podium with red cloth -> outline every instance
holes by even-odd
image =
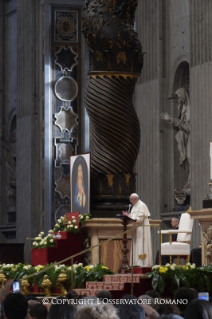
[[[38,249],[36,248],[32,249],[31,256],[31,266],[41,265],[45,265],[49,263],[52,263],[60,261],[69,257],[82,251],[81,246],[81,232],[75,234],[71,232],[65,232],[62,231],[54,233],[56,236],[60,235],[60,238],[55,237],[56,247],[47,247],[43,249]],[[68,221],[71,221],[73,215],[77,221],[76,225],[79,227],[79,213],[68,213],[66,214]],[[81,263],[81,254],[73,259],[73,263]],[[71,258],[63,263],[71,266]]]

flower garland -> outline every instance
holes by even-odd
[[[26,265],[21,263],[17,264],[0,264],[0,270],[2,270],[4,274],[7,279],[11,279],[16,278],[16,280],[21,280],[25,276],[31,275],[32,274],[36,274],[29,279],[30,286],[33,286],[36,282],[41,289],[44,275],[48,275],[48,277],[54,288],[56,285],[56,281],[62,270],[64,271],[67,276],[67,285],[70,286],[71,284],[72,273],[73,271],[74,287],[81,288],[84,286],[87,281],[93,281],[102,280],[104,275],[110,274],[109,275],[113,274],[108,267],[103,264],[92,265],[88,265],[84,267],[82,263],[77,264],[73,264],[73,267],[68,265],[60,264],[56,264],[38,265],[34,267],[30,265]],[[38,273],[42,270],[42,273]],[[51,268],[48,266],[53,266]]]

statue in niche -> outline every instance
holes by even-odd
[[[4,151],[4,155],[6,163],[7,175],[7,192],[9,200],[8,211],[15,211],[16,209],[16,129],[14,128],[10,135],[11,136],[10,140],[5,139],[5,137],[1,133],[1,138],[3,143]]]
[[[174,136],[178,144],[178,148],[180,155],[180,165],[184,167],[187,171],[188,177],[187,182],[182,189],[178,188],[174,190],[175,197],[178,203],[181,204],[185,203],[186,196],[190,194],[190,168],[191,158],[190,135],[190,107],[189,98],[187,93],[184,88],[180,88],[174,93],[178,100],[178,118],[174,118],[170,116],[167,112],[161,113],[161,119],[168,121],[172,125],[178,128],[178,133]]]
[[[208,263],[208,264],[212,264],[212,226],[210,226],[207,230],[203,231],[202,232],[204,242],[206,246],[206,255],[205,255],[207,259]]]

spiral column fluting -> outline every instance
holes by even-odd
[[[126,173],[132,173],[136,158],[138,154],[140,142],[140,127],[138,118],[132,103],[132,96],[137,78],[135,75],[119,74],[106,74],[99,72],[97,74],[89,74],[86,98],[86,107],[93,129],[93,138],[91,150],[92,155],[91,160],[91,170],[96,173],[114,174],[120,171]]]
[[[98,213],[105,214],[101,217],[112,216],[108,213],[113,209],[113,215],[121,210],[128,207],[130,193],[135,192],[135,176],[133,170],[139,150],[140,140],[140,129],[139,120],[133,106],[132,97],[137,79],[140,74],[143,64],[143,55],[140,41],[134,27],[135,12],[139,0],[86,0],[85,5],[82,11],[82,31],[89,48],[89,64],[88,81],[85,102],[86,107],[92,127],[91,150],[91,209],[93,216],[97,217]],[[97,216],[93,213],[97,211]]]

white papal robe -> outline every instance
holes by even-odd
[[[152,250],[151,237],[151,231],[149,226],[144,227],[146,226],[140,225],[142,226],[138,227],[134,230],[133,243],[133,266],[152,266],[153,264]],[[136,226],[138,222],[142,222],[144,216],[144,225],[149,225],[149,221],[148,217],[150,216],[150,213],[145,203],[144,203],[140,200],[138,200],[138,201],[133,207],[130,213],[130,217],[137,220],[137,223],[135,223]],[[132,260],[132,255],[131,253],[130,260],[130,265]],[[144,230],[144,237],[143,234],[143,228]],[[144,253],[143,250],[143,246],[144,248]],[[143,241],[144,239],[144,243],[143,245]]]

